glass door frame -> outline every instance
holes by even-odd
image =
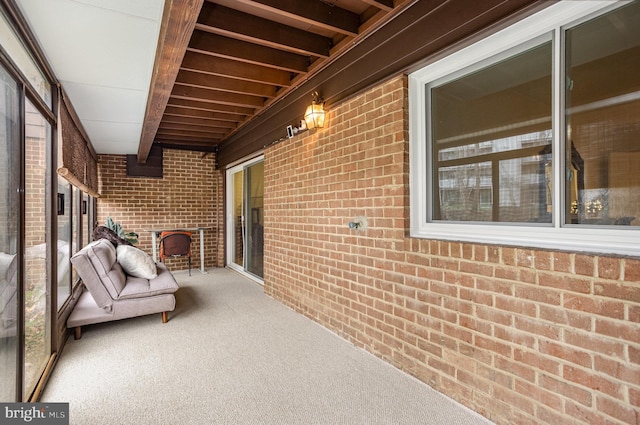
[[[0,400],[4,402],[25,402],[34,400],[39,396],[46,374],[50,369],[59,349],[57,334],[58,320],[56,304],[57,294],[50,277],[57,273],[57,263],[53,259],[58,254],[52,243],[57,240],[57,224],[56,215],[57,205],[54,205],[52,194],[58,189],[52,184],[57,176],[55,169],[57,165],[53,152],[57,149],[56,137],[57,133],[56,116],[31,88],[25,78],[15,66],[0,53],[0,67],[17,83],[17,109],[18,155],[17,172],[19,176],[17,189],[18,199],[16,253],[16,312],[17,316],[16,327],[16,352],[15,391],[13,400]],[[28,259],[26,234],[27,226],[27,204],[26,197],[32,193],[26,181],[29,170],[26,158],[27,154],[27,108],[39,117],[44,125],[44,149],[40,158],[43,165],[41,187],[44,197],[39,210],[43,215],[43,236],[42,251],[37,251],[42,261],[42,280],[44,307],[44,341],[42,361],[32,374],[32,382],[25,382],[29,377],[25,369],[27,358],[26,340],[27,336],[26,309],[28,277],[26,263]],[[53,90],[52,97],[54,106],[57,101],[57,92]]]
[[[247,258],[247,238],[248,233],[245,228],[242,239],[243,247],[243,264],[240,265],[235,262],[235,248],[236,236],[234,204],[234,198],[235,192],[233,176],[239,172],[243,172],[242,192],[243,202],[243,215],[251,213],[247,210],[245,189],[246,185],[246,170],[252,166],[264,161],[264,155],[259,156],[237,164],[226,169],[225,176],[225,243],[226,248],[225,261],[226,267],[234,270],[248,277],[262,285],[264,279],[246,270]],[[247,221],[243,220],[243,227]]]

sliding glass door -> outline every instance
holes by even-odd
[[[263,259],[264,249],[263,245],[264,225],[263,217],[264,207],[263,193],[264,183],[264,159],[260,158],[231,168],[227,172],[226,186],[227,202],[227,266],[260,279],[263,279]]]
[[[6,12],[14,9],[12,2],[3,2],[0,13],[0,122],[0,246],[0,402],[37,401],[45,376],[55,356],[64,331],[57,324],[58,316],[72,292],[69,256],[81,241],[76,226],[80,226],[80,203],[75,201],[72,186],[55,176],[56,162],[58,121],[57,117],[58,91],[52,84],[53,76],[33,54],[33,47],[29,37],[23,37],[26,23],[16,22],[20,14]]]
[[[51,356],[52,302],[49,274],[51,253],[48,240],[48,222],[51,218],[47,208],[51,201],[46,188],[50,187],[49,168],[51,153],[51,125],[30,101],[22,96],[20,85],[0,66],[0,189],[6,202],[0,204],[0,379],[3,383],[0,387],[0,401],[27,400],[34,390]],[[21,211],[20,192],[24,194],[24,211]],[[24,118],[21,117],[20,108],[24,107]],[[24,231],[21,239],[21,231],[23,225]]]
[[[28,398],[35,388],[51,354],[51,316],[52,300],[48,274],[48,261],[51,255],[47,235],[47,224],[50,218],[47,212],[48,186],[48,160],[50,156],[51,138],[51,126],[27,99],[25,110],[25,233],[24,238],[25,244],[24,275],[25,283],[24,300],[25,312],[24,316],[25,324],[24,399]],[[64,212],[64,197],[58,197],[58,210]]]
[[[19,188],[20,184],[20,161],[21,157],[20,146],[19,90],[16,81],[0,66],[0,185],[1,199],[5,201],[0,203],[0,383],[0,401],[16,401],[19,386],[17,385],[18,353],[19,345],[17,337],[18,333],[19,296],[18,291],[18,257],[20,210]]]

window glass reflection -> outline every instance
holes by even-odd
[[[640,226],[640,125],[638,121],[640,114],[640,2],[633,2],[627,6],[567,30],[566,89],[567,150],[565,214],[567,223],[575,224]]]

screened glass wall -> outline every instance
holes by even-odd
[[[61,154],[57,147],[57,106],[58,92],[42,65],[36,60],[31,47],[15,28],[3,4],[0,8],[0,193],[4,202],[0,202],[0,381],[0,402],[35,401],[42,376],[58,350],[59,337],[56,333],[58,316],[70,299],[77,279],[69,261],[70,257],[78,248],[89,242],[92,227],[94,200],[54,173]]]

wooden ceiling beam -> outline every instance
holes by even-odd
[[[199,120],[218,120],[236,123],[245,119],[247,115],[225,112],[221,112],[199,109],[192,109],[188,107],[180,105],[168,105],[165,111],[165,116],[188,117],[192,117]]]
[[[191,141],[198,140],[204,142],[217,140],[221,140],[224,134],[220,133],[213,133],[210,135],[206,134],[198,135],[194,135],[193,131],[170,130],[158,130],[158,134],[155,139],[166,139],[170,138],[174,140],[178,140]]]
[[[265,99],[262,97],[225,92],[217,90],[199,88],[175,84],[171,96],[178,99],[194,100],[207,102],[218,103],[229,105],[247,107],[260,108],[264,106]]]
[[[218,134],[223,135],[228,133],[230,129],[202,126],[198,125],[186,124],[181,124],[163,121],[160,124],[159,128],[159,132],[172,131],[176,130],[185,131],[190,131],[194,133],[214,134]]]
[[[310,1],[303,2],[298,0],[236,0],[237,2],[267,11],[293,20],[350,36],[354,36],[358,34],[358,28],[360,24],[360,19],[359,15],[334,5],[333,6],[323,2],[319,1],[310,2]]]
[[[213,133],[228,134],[234,127],[222,126],[208,126],[201,123],[195,124],[191,123],[179,122],[175,122],[165,119],[161,123],[159,127],[159,131],[174,130],[178,130],[193,129],[196,131],[207,133]]]
[[[161,141],[156,141],[159,145],[166,149],[184,150],[204,152],[215,152],[220,141],[209,141],[201,143],[195,142],[189,142],[170,140],[163,140]]]
[[[181,70],[176,79],[176,84],[199,88],[214,89],[232,93],[245,94],[269,98],[275,97],[276,93],[276,88],[272,85],[236,79],[214,75],[200,73],[186,70]]]
[[[394,1],[392,0],[361,0],[364,2],[373,6],[386,12],[390,12],[394,7]]]
[[[245,116],[251,116],[256,112],[256,108],[250,108],[217,103],[206,102],[189,99],[177,98],[171,97],[167,106],[179,106],[194,109],[198,109],[206,111],[239,114]]]
[[[166,0],[164,8],[149,94],[146,107],[137,157],[138,163],[146,163],[157,129],[170,96],[171,91],[187,46],[203,4],[203,0]]]
[[[329,38],[238,11],[205,1],[196,25],[197,29],[265,46],[301,54],[323,57],[329,57],[332,40]]]
[[[165,112],[163,120],[161,122],[160,126],[166,123],[179,124],[187,124],[208,127],[230,129],[235,127],[235,123],[231,121],[198,118],[172,115]]]
[[[166,149],[183,150],[198,152],[212,153],[217,151],[217,142],[213,144],[212,143],[206,144],[192,144],[188,143],[180,144],[173,141],[165,141],[157,143]]]
[[[203,31],[196,30],[193,35],[189,44],[189,50],[223,58],[231,59],[244,62],[250,64],[266,66],[285,71],[297,73],[306,73],[310,61],[308,56],[259,45]]]
[[[156,140],[157,144],[164,149],[181,150],[196,152],[217,152],[218,146],[221,141],[186,141],[174,140],[169,138],[165,140]]]
[[[290,73],[263,66],[253,65],[233,60],[218,58],[199,53],[191,52],[187,52],[182,63],[182,69],[194,71],[214,75],[224,76],[261,83],[272,84],[278,86],[289,86],[291,83]]]
[[[196,135],[187,131],[188,132],[170,131],[159,131],[156,137],[157,140],[162,140],[189,141],[210,142],[208,143],[216,142],[223,139],[224,135],[208,135],[204,136]]]

